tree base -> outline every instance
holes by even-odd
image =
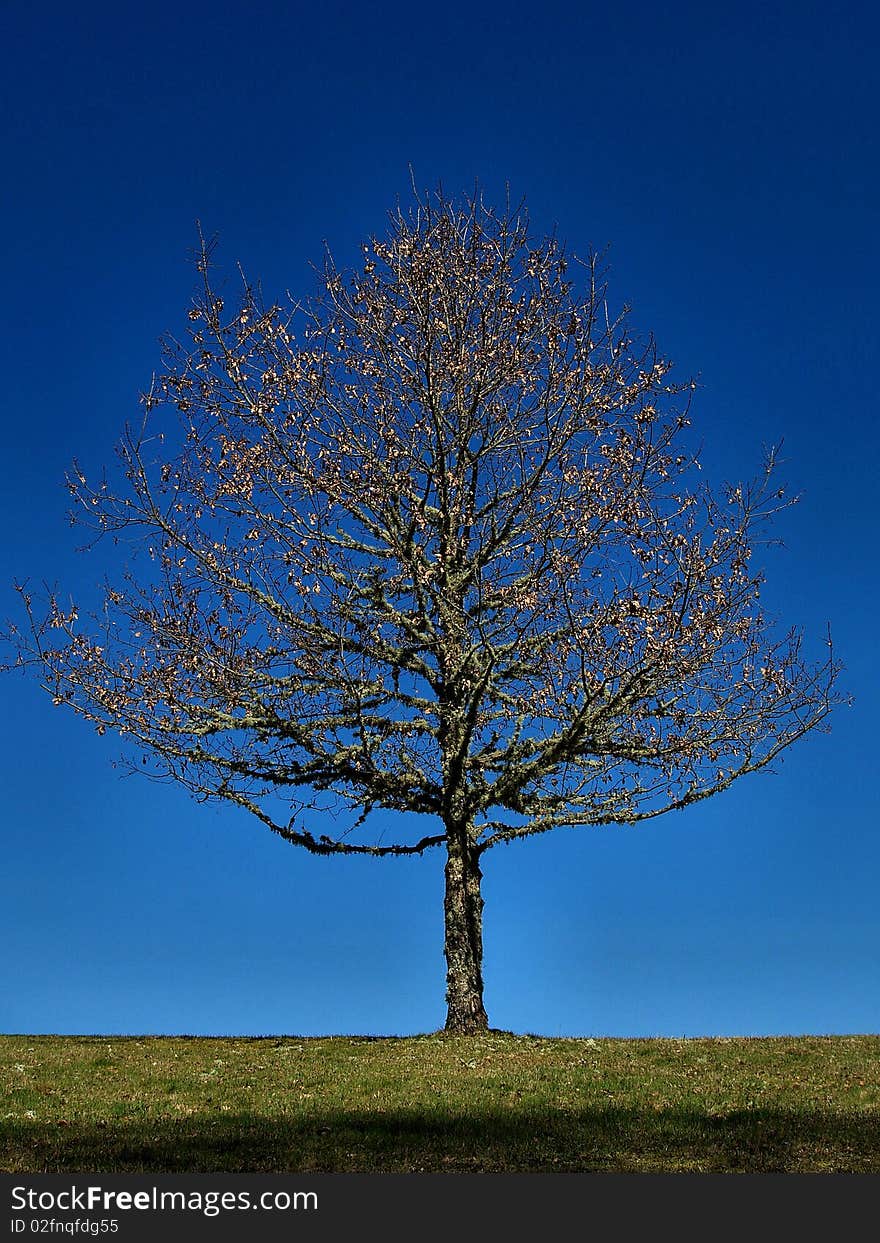
[[[481,1006],[479,1009],[462,1012],[458,1011],[448,1013],[444,1030],[446,1034],[463,1035],[474,1035],[487,1033],[489,1029],[487,1014]]]

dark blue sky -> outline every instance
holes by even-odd
[[[706,473],[717,481],[752,473],[766,444],[784,439],[785,476],[804,499],[778,526],[786,547],[766,553],[769,608],[802,627],[817,657],[829,620],[855,706],[837,712],[831,735],[806,738],[773,774],[748,777],[725,795],[642,827],[556,832],[486,856],[486,999],[492,1026],[551,1034],[654,1035],[879,1031],[880,851],[877,834],[877,405],[878,175],[875,6],[668,4],[417,5],[160,3],[6,6],[2,22],[2,446],[0,616],[15,614],[12,580],[28,576],[87,591],[102,575],[99,555],[76,556],[62,478],[74,455],[93,470],[111,460],[114,442],[158,360],[158,334],[185,325],[196,220],[220,236],[219,261],[242,265],[272,291],[306,292],[325,237],[343,262],[409,190],[409,164],[421,185],[526,197],[536,231],[557,230],[576,251],[610,244],[611,298],[633,305],[633,326],[656,333],[661,349],[701,384],[694,411]],[[115,743],[53,707],[32,681],[10,676],[0,681],[0,765],[2,834],[0,1027],[3,1031],[393,1033],[431,1030],[443,1025],[442,860],[318,860],[288,846],[243,816],[194,805],[181,790],[118,776]]]

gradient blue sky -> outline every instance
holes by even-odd
[[[694,423],[704,440],[704,470],[717,481],[752,473],[764,444],[784,438],[785,476],[805,497],[777,529],[787,547],[767,554],[769,608],[803,627],[817,657],[829,620],[855,706],[837,712],[831,735],[808,737],[772,774],[749,777],[719,798],[639,828],[564,831],[493,852],[486,858],[486,998],[492,1026],[555,1035],[661,1035],[877,1032],[880,1028],[880,863],[877,754],[878,342],[877,8],[871,5],[705,4],[173,4],[5,6],[2,22],[2,439],[0,616],[14,615],[13,578],[89,586],[102,576],[99,557],[75,555],[62,476],[74,455],[93,470],[112,459],[112,445],[158,360],[158,334],[182,327],[194,281],[188,262],[198,218],[221,238],[218,258],[281,290],[306,291],[325,237],[343,262],[409,187],[409,163],[422,184],[526,197],[536,230],[557,229],[576,251],[610,244],[611,290],[685,374],[700,373]],[[442,857],[380,861],[313,858],[281,842],[244,815],[195,805],[180,789],[122,777],[110,766],[120,745],[52,706],[34,682],[15,676],[0,680],[0,819],[2,823],[0,1029],[8,1032],[403,1033],[434,1030],[443,1023]]]

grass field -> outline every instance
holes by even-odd
[[[438,1035],[402,1038],[248,1038],[0,1036],[0,1169],[9,1172],[225,1171],[272,1172],[729,1171],[880,1172],[880,1036],[681,1040],[555,1039],[494,1033],[471,1039]]]

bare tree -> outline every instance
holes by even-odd
[[[16,632],[20,663],[37,662],[53,701],[138,744],[154,774],[171,777],[202,798],[226,800],[246,809],[286,841],[317,854],[415,855],[438,847],[444,854],[448,1031],[476,1032],[488,1025],[483,1002],[481,866],[491,848],[559,827],[643,821],[720,792],[822,723],[839,697],[832,654],[814,667],[802,662],[798,633],[777,634],[762,614],[752,553],[769,517],[788,502],[775,480],[772,453],[756,482],[713,494],[701,479],[687,429],[693,383],[674,383],[653,341],[631,338],[626,314],[610,315],[597,256],[577,261],[555,237],[534,240],[523,208],[494,212],[478,196],[457,202],[437,193],[391,215],[388,234],[365,243],[357,272],[342,273],[328,255],[316,298],[305,304],[270,305],[244,280],[234,306],[226,306],[212,279],[211,246],[202,245],[187,341],[167,340],[163,372],[144,399],[144,425],[122,437],[118,481],[90,483],[76,465],[68,480],[76,511],[102,535],[135,542],[145,553],[107,588],[102,607],[87,626],[54,594],[44,612],[21,585],[29,622]],[[388,842],[388,811],[412,813],[413,834]]]

